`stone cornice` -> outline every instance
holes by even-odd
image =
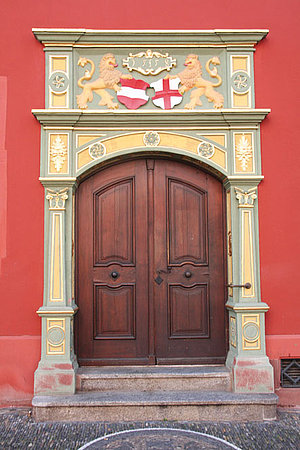
[[[74,109],[67,110],[45,109],[35,109],[31,112],[43,126],[72,127],[81,126],[79,127],[118,128],[123,128],[134,127],[137,129],[169,127],[181,127],[191,128],[207,126],[219,126],[231,128],[241,126],[247,128],[247,126],[258,126],[271,110],[269,109],[234,109],[190,111],[185,110],[157,111],[146,110],[136,111],[116,111],[82,110]]]
[[[253,46],[263,39],[267,35],[269,30],[265,29],[243,29],[239,30],[229,29],[199,30],[101,30],[83,29],[33,28],[32,31],[36,38],[45,45],[55,46],[56,44],[60,45],[73,46],[97,45],[109,47],[123,47],[154,46],[165,47],[208,46],[212,45],[223,46],[234,46],[238,45]]]

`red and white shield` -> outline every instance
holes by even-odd
[[[155,89],[156,93],[152,98],[153,103],[163,109],[171,109],[182,101],[182,96],[178,90],[178,86],[180,82],[179,77],[174,79],[161,79],[150,84],[150,86]]]
[[[121,77],[120,82],[122,86],[120,90],[117,94],[117,99],[129,109],[136,109],[145,104],[146,104],[150,97],[146,95],[145,90],[149,87],[148,83],[142,80],[137,80],[133,78],[131,79],[122,79]]]

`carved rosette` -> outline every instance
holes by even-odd
[[[238,207],[253,208],[254,206],[254,202],[257,197],[257,189],[256,187],[249,190],[250,191],[245,191],[241,189],[236,187],[235,189],[236,195],[236,199],[237,199],[239,203]]]
[[[214,145],[208,142],[201,142],[198,146],[198,154],[201,156],[209,159],[210,158],[214,155],[215,151]]]
[[[106,149],[103,143],[99,142],[98,143],[92,144],[89,149],[89,153],[92,158],[94,159],[98,159],[105,155],[106,153]]]
[[[65,188],[59,191],[55,191],[51,189],[47,188],[47,192],[46,199],[49,200],[49,210],[64,210],[65,208],[65,202],[68,198],[68,193],[67,195],[68,188]]]
[[[160,142],[160,138],[158,133],[154,131],[149,131],[145,133],[143,139],[145,146],[155,147],[158,146]]]

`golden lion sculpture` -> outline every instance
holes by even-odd
[[[203,94],[206,96],[209,102],[213,102],[214,108],[219,109],[223,107],[224,101],[224,96],[213,89],[219,86],[222,84],[222,80],[217,71],[217,68],[210,69],[210,63],[215,66],[220,64],[219,57],[214,57],[208,60],[205,67],[210,76],[219,80],[215,84],[210,81],[202,79],[202,67],[197,54],[191,54],[186,57],[185,64],[186,68],[178,74],[173,76],[168,75],[166,78],[172,78],[174,79],[179,77],[181,82],[181,86],[178,93],[182,94],[193,88],[198,88],[191,92],[190,98],[190,102],[185,105],[185,109],[194,109],[196,105],[202,106],[200,98]]]
[[[113,101],[113,96],[108,93],[105,89],[112,89],[117,92],[121,89],[118,85],[121,78],[131,79],[133,76],[123,74],[118,70],[116,70],[117,65],[116,60],[113,54],[108,53],[103,56],[99,65],[99,71],[100,77],[96,80],[89,83],[83,84],[83,81],[91,79],[95,71],[95,65],[93,61],[89,59],[81,57],[77,63],[83,68],[87,63],[91,64],[91,71],[86,70],[85,75],[78,80],[78,86],[83,89],[83,92],[77,96],[77,104],[80,109],[87,109],[87,102],[91,102],[93,99],[93,91],[101,97],[99,105],[106,106],[110,109],[116,109],[120,106]]]

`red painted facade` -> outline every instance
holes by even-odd
[[[218,0],[206,3],[195,0],[181,2],[152,0],[143,8],[134,0],[112,2],[91,0],[87,2],[54,0],[50,2],[26,1],[15,0],[2,7],[0,33],[1,38],[0,101],[0,293],[1,304],[0,327],[0,404],[29,403],[33,392],[33,375],[40,357],[40,320],[35,311],[42,305],[43,273],[43,190],[39,180],[40,125],[31,114],[31,108],[44,108],[44,54],[42,45],[35,39],[31,31],[32,27],[118,29],[157,29],[268,28],[271,32],[257,47],[254,59],[255,63],[256,107],[273,110],[261,125],[263,180],[259,187],[260,244],[262,299],[271,307],[266,316],[267,351],[269,358],[275,361],[282,357],[300,357],[300,314],[298,289],[300,242],[300,210],[298,200],[300,153],[298,149],[299,118],[299,88],[300,66],[297,33],[299,25],[299,1],[257,0],[244,4],[239,0]],[[293,389],[294,397],[284,403],[300,403],[300,389]]]

